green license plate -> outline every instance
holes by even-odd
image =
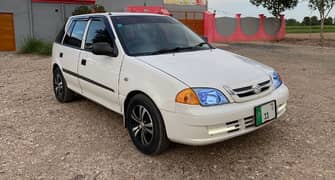
[[[265,123],[277,118],[277,113],[276,100],[269,102],[256,107],[255,108],[255,121],[256,126],[259,126]]]

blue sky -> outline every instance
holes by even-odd
[[[234,14],[238,13],[242,13],[242,16],[258,16],[258,14],[264,14],[267,16],[271,16],[266,9],[259,7],[254,6],[248,1],[250,0],[208,0],[208,6],[210,10],[212,9],[216,9],[219,16],[234,16]],[[302,0],[295,9],[288,11],[284,13],[287,19],[288,18],[294,18],[299,20],[299,21],[303,19],[303,17],[313,15],[319,16],[317,11],[312,11],[312,10],[308,8],[308,4],[306,0]],[[330,14],[330,16],[334,17],[335,15],[335,10],[333,10]]]

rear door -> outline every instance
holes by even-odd
[[[95,18],[91,18],[88,27],[86,34],[86,38],[84,44],[84,49],[80,55],[80,63],[78,69],[79,74],[82,78],[80,79],[80,83],[82,90],[83,95],[98,102],[99,103],[115,111],[120,112],[120,109],[118,95],[118,88],[119,74],[121,66],[121,56],[114,57],[103,55],[95,55],[92,51],[93,44],[99,42],[108,42],[112,46],[116,48],[114,41],[114,35],[108,20],[104,17]]]
[[[68,87],[73,90],[81,94],[81,90],[79,82],[78,73],[78,66],[81,49],[82,40],[84,35],[85,30],[88,22],[88,19],[76,19],[78,20],[73,20],[68,28],[63,41],[63,45],[58,54],[62,68],[64,76],[67,82]]]

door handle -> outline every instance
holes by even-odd
[[[86,59],[82,59],[81,62],[82,65],[85,66],[87,61]]]
[[[62,58],[63,57],[63,53],[61,52],[60,51],[59,57]]]

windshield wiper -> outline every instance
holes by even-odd
[[[194,46],[193,47],[193,48],[202,47],[204,45],[209,44],[205,42],[202,42]]]
[[[192,47],[194,50],[194,48],[203,47],[205,45],[209,45],[207,46],[211,49],[214,49],[214,47],[207,42],[202,42]]]
[[[164,54],[169,53],[180,52],[184,50],[190,50],[195,49],[207,44],[211,49],[213,48],[209,43],[205,42],[202,42],[194,46],[186,47],[177,47],[169,49],[160,49],[160,50],[148,53],[147,54],[147,55],[151,55]]]
[[[167,49],[163,49],[156,51],[148,53],[148,54],[153,55],[161,54],[170,53],[179,52],[183,50],[191,49],[194,47],[174,47],[176,48]]]

